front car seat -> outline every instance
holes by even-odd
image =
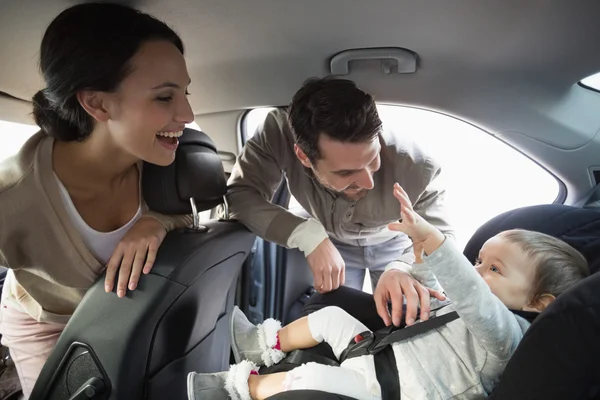
[[[528,330],[508,364],[498,385],[490,397],[491,400],[511,400],[515,399],[542,400],[583,400],[600,398],[600,370],[596,363],[600,350],[600,273],[595,273],[600,270],[600,211],[554,204],[525,207],[503,213],[481,226],[466,245],[464,255],[473,262],[484,242],[501,231],[518,228],[542,232],[563,240],[581,252],[587,259],[592,275],[580,282],[562,295],[536,319]],[[298,400],[308,398],[318,400],[353,400],[347,397],[316,391],[291,391],[272,396],[268,400]]]
[[[194,226],[169,232],[160,248],[152,271],[140,280],[138,288],[121,300],[113,293],[104,293],[103,275],[89,290],[67,325],[40,376],[30,398],[34,400],[99,399],[186,399],[186,375],[189,371],[214,372],[228,369],[230,353],[230,344],[228,332],[228,317],[233,308],[238,276],[256,238],[244,226],[232,221],[211,221],[200,227],[197,217]],[[142,180],[144,197],[150,208],[158,212],[172,214],[189,214],[211,209],[222,203],[226,189],[226,179],[220,158],[212,141],[202,132],[186,129],[181,139],[175,162],[166,168],[144,164]]]

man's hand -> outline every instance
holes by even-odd
[[[409,274],[399,270],[391,269],[382,274],[375,290],[374,297],[378,313],[388,327],[392,322],[395,326],[399,326],[402,318],[403,308],[403,296],[406,296],[406,315],[405,319],[408,326],[414,324],[417,314],[417,308],[420,303],[421,309],[421,313],[420,318],[423,322],[429,318],[430,310],[430,297],[432,296],[440,300],[445,300],[445,296],[441,293],[435,290],[426,287],[422,285]],[[390,300],[392,304],[392,308],[391,319],[387,307]]]
[[[324,293],[329,292],[338,288],[345,283],[345,263],[338,250],[327,237],[316,247],[314,251],[309,254],[306,258],[314,278],[314,287],[320,293]]]
[[[159,247],[166,235],[166,230],[162,224],[152,217],[141,217],[127,233],[116,247],[108,263],[105,282],[105,288],[106,292],[112,291],[116,275],[118,270],[118,276],[117,293],[118,297],[124,297],[127,289],[134,290],[137,286],[141,273],[148,274],[153,266],[156,256]]]

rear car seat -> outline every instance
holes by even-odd
[[[31,400],[102,399],[134,400],[149,399],[186,399],[186,375],[189,371],[212,372],[224,370],[229,366],[230,346],[228,331],[228,317],[233,308],[238,275],[256,237],[244,227],[233,221],[211,221],[197,229],[181,229],[169,233],[160,248],[152,271],[141,279],[138,288],[122,299],[104,292],[102,275],[89,290],[66,327],[39,378],[31,396]],[[209,210],[222,203],[226,188],[226,180],[221,161],[212,140],[202,132],[186,129],[181,139],[175,162],[167,168],[144,164],[142,183],[145,199],[152,210],[169,214],[191,214],[193,197],[198,212]],[[90,396],[78,392],[87,387]]]
[[[507,366],[498,386],[490,396],[491,400],[512,400],[516,399],[541,400],[578,400],[600,398],[600,368],[596,365],[600,352],[600,274],[596,273],[600,270],[600,211],[561,205],[540,205],[508,211],[492,219],[478,229],[466,246],[464,253],[469,260],[474,261],[480,248],[487,239],[504,230],[519,228],[538,231],[560,238],[582,252],[588,261],[592,275],[581,282],[562,295],[541,315],[534,322],[527,332]],[[308,398],[318,400],[353,400],[347,397],[316,391],[295,391],[272,396],[269,400],[298,400]]]

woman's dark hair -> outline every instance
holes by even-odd
[[[123,80],[131,71],[130,60],[146,41],[161,40],[173,43],[183,54],[184,50],[182,42],[178,35],[164,23],[149,15],[125,6],[107,3],[89,3],[74,6],[63,11],[49,25],[42,39],[40,57],[40,68],[47,87],[33,96],[33,115],[36,123],[45,133],[61,141],[84,141],[91,133],[94,126],[92,117],[83,109],[76,96],[81,90],[115,91]]]
[[[314,162],[320,158],[318,143],[320,135],[324,134],[336,141],[353,143],[368,142],[378,136],[382,129],[382,123],[379,117],[375,101],[371,95],[359,89],[354,82],[349,80],[327,77],[322,79],[314,78],[307,80],[294,96],[288,111],[288,120],[296,142],[310,160]]]

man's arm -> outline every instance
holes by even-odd
[[[307,237],[301,233],[315,223],[301,225],[306,220],[271,202],[272,197],[282,180],[285,164],[293,161],[294,154],[289,149],[293,144],[287,125],[287,114],[281,110],[274,110],[267,115],[263,124],[256,133],[246,144],[234,167],[228,183],[227,199],[231,218],[238,220],[249,228],[252,232],[269,241],[288,247],[299,247],[298,239],[288,244],[293,232],[295,237]]]
[[[288,125],[286,112],[279,110],[274,110],[268,114],[263,125],[246,144],[234,167],[228,186],[227,198],[231,217],[240,221],[256,234],[262,238],[285,247],[298,248],[304,252],[313,275],[315,288],[322,293],[338,288],[344,282],[344,262],[338,251],[328,238],[327,232],[318,220],[301,218],[283,208],[271,203],[272,196],[283,178],[283,172],[295,162],[299,162],[293,150],[294,141]]]
[[[424,181],[423,185],[426,189],[413,205],[413,209],[427,221],[440,230],[446,236],[454,239],[454,229],[450,222],[447,207],[445,203],[446,193],[445,185],[441,173],[441,167],[431,160],[428,160],[424,167],[424,172],[423,177]]]

